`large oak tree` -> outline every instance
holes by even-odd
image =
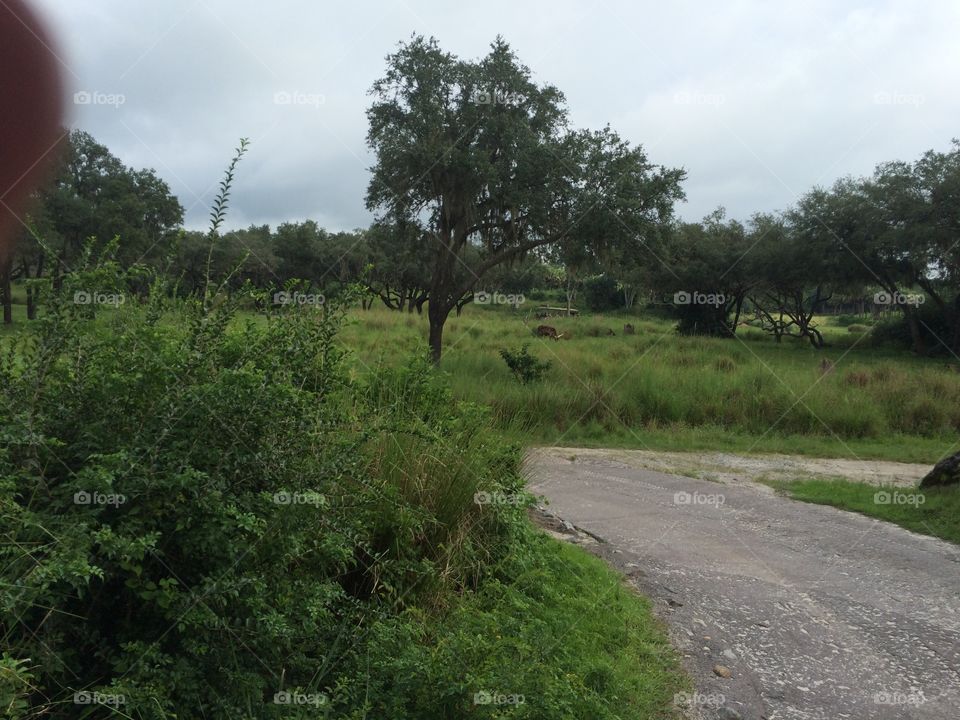
[[[563,95],[554,86],[535,83],[528,68],[520,63],[506,42],[498,38],[484,58],[466,61],[443,51],[435,40],[415,36],[387,58],[386,74],[372,85],[368,140],[376,159],[366,201],[384,222],[406,222],[419,227],[419,255],[429,268],[429,340],[433,361],[440,362],[444,324],[449,314],[491,268],[517,260],[535,248],[563,242],[599,247],[649,230],[650,225],[669,221],[674,201],[683,196],[679,187],[685,172],[652,165],[641,148],[630,146],[612,131],[573,131],[568,127]]]

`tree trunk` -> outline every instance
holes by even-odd
[[[439,366],[442,354],[442,341],[444,324],[452,307],[441,307],[438,303],[430,302],[428,307],[429,329],[429,341],[431,360],[435,366]]]
[[[0,267],[0,297],[2,297],[3,313],[3,324],[8,325],[13,323],[12,310],[12,289],[11,285],[12,263],[12,257],[3,260],[2,267]]]
[[[743,305],[745,298],[745,294],[741,293],[737,297],[735,304],[735,314],[731,334],[735,336],[739,325]]]
[[[910,304],[904,304],[903,311],[906,317],[911,336],[913,346],[912,351],[921,356],[926,354],[926,350],[918,318],[914,309]]]
[[[958,293],[949,315],[950,325],[952,328],[952,336],[951,343],[954,354],[960,354],[960,293]]]

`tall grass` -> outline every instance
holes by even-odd
[[[779,345],[766,337],[730,339],[676,336],[669,321],[653,317],[591,316],[548,320],[565,336],[558,341],[532,337],[532,328],[541,322],[507,310],[468,307],[461,317],[451,319],[446,328],[442,369],[448,374],[456,396],[489,405],[499,425],[537,443],[589,443],[606,437],[610,443],[659,444],[668,436],[716,435],[743,449],[813,451],[927,461],[936,460],[955,441],[960,430],[960,372],[943,361],[921,359],[902,352],[872,347],[868,340],[837,324],[824,326],[829,346],[820,352],[789,338]],[[362,373],[365,365],[422,349],[426,332],[426,318],[378,309],[356,312],[343,338],[357,360],[356,372]],[[543,382],[521,387],[498,355],[501,348],[515,348],[530,342],[532,352],[554,365]],[[623,334],[623,323],[633,323],[636,335]]]

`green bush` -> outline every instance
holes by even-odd
[[[524,344],[519,351],[511,351],[507,349],[501,349],[500,354],[516,379],[522,384],[528,384],[540,380],[551,366],[550,361],[542,361],[528,352],[528,345]]]
[[[834,319],[834,323],[841,327],[848,327],[852,325],[862,325],[867,323],[870,321],[866,317],[853,314],[842,314],[836,316]]]
[[[343,316],[337,307],[285,309],[240,323],[234,309],[246,299],[217,297],[208,310],[200,300],[171,301],[169,287],[156,280],[146,301],[109,307],[73,302],[79,292],[121,293],[131,278],[109,262],[67,275],[61,288],[45,287],[41,317],[0,352],[0,559],[0,621],[5,647],[0,695],[11,717],[87,718],[93,708],[86,701],[112,703],[126,716],[141,718],[229,718],[314,717],[320,705],[337,703],[338,679],[364,675],[368,627],[416,606],[430,608],[475,587],[510,549],[524,517],[521,503],[479,507],[474,493],[519,493],[518,451],[490,438],[485,411],[453,402],[423,362],[378,372],[366,383],[351,380],[336,338]],[[283,691],[311,701],[303,707],[281,704]]]
[[[951,341],[952,335],[945,316],[932,301],[917,306],[915,310],[918,319],[920,335],[928,353],[932,355],[949,355],[947,346]],[[912,348],[913,344],[910,328],[905,313],[895,312],[874,326],[871,332],[871,340],[878,345],[891,345],[906,349]]]
[[[623,295],[616,280],[606,275],[599,275],[585,279],[583,283],[583,294],[585,303],[592,312],[605,312],[622,308],[624,304]]]

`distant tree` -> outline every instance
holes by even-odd
[[[753,276],[754,282],[748,294],[754,313],[761,327],[779,342],[786,336],[805,338],[816,348],[823,347],[824,341],[814,319],[831,296],[829,288],[835,277],[834,268],[835,256],[828,252],[828,248],[809,244],[808,239],[799,237],[792,229],[784,217],[767,214],[757,214],[752,220],[746,239],[750,253],[741,261]]]
[[[745,227],[738,221],[725,219],[725,211],[721,208],[710,214],[701,223],[677,223],[665,238],[658,252],[660,272],[653,276],[653,285],[666,299],[679,319],[678,331],[685,334],[701,334],[730,337],[735,335],[749,290],[756,280],[744,259],[749,251]]]
[[[430,267],[429,342],[434,363],[441,358],[443,328],[448,316],[491,268],[521,258],[536,248],[572,238],[577,242],[600,242],[619,233],[618,226],[636,229],[640,222],[657,222],[656,211],[670,208],[684,173],[651,166],[640,148],[630,148],[611,131],[569,132],[561,93],[554,87],[534,84],[529,69],[519,63],[507,43],[498,37],[486,58],[467,62],[441,50],[435,40],[415,36],[387,58],[387,73],[373,85],[368,141],[376,157],[366,202],[387,222],[406,221],[422,229],[420,255]],[[470,247],[477,248],[476,261],[464,267]]]
[[[842,259],[836,270],[838,278],[844,282],[878,286],[903,314],[910,332],[912,348],[917,354],[926,354],[931,342],[956,352],[960,349],[960,278],[956,269],[960,260],[956,239],[960,224],[960,152],[956,143],[949,153],[928,152],[916,163],[891,162],[879,164],[871,178],[848,178],[840,180],[829,190],[817,188],[804,195],[791,217],[795,230],[809,242],[825,247]],[[919,297],[907,302],[897,302],[914,294],[921,289],[923,302],[929,299],[938,306],[946,324],[947,338],[930,332],[918,313]]]
[[[329,261],[333,260],[329,245],[328,233],[314,221],[308,220],[300,223],[283,223],[277,227],[273,237],[273,253],[277,260],[277,273],[281,283],[294,278],[306,280],[312,283],[320,283],[324,275],[331,272]]]
[[[596,312],[604,312],[618,309],[623,307],[623,297],[617,281],[611,276],[602,274],[587,278],[584,282],[584,300],[589,310]]]
[[[930,326],[918,317],[915,303],[901,303],[902,308],[914,326],[920,326],[920,339],[931,336],[931,344],[956,354],[960,353],[960,218],[960,141],[954,140],[948,152],[929,151],[913,163],[895,162],[878,165],[872,178],[864,184],[866,196],[880,212],[880,219],[886,228],[882,240],[895,251],[882,256],[884,261],[898,260],[906,285],[922,290],[925,300],[936,306],[946,330],[946,335],[932,333]],[[915,350],[922,351],[927,348],[915,342]]]
[[[168,186],[153,170],[128,168],[105,147],[84,131],[74,129],[64,143],[53,180],[34,194],[34,203],[26,218],[26,228],[16,251],[0,269],[0,287],[8,287],[11,280],[36,278],[50,272],[56,283],[63,272],[67,272],[88,238],[95,237],[104,242],[119,238],[117,260],[123,264],[158,262],[170,252],[172,242],[183,220],[183,208]],[[10,295],[7,291],[3,296],[5,322],[10,322]],[[28,318],[34,315],[33,290],[28,290]]]
[[[367,233],[373,266],[368,282],[371,291],[377,295],[386,307],[400,311],[404,310],[422,312],[423,305],[429,299],[430,269],[421,254],[422,240],[420,236],[422,229],[417,225],[401,220],[397,222],[382,222],[373,224]]]

